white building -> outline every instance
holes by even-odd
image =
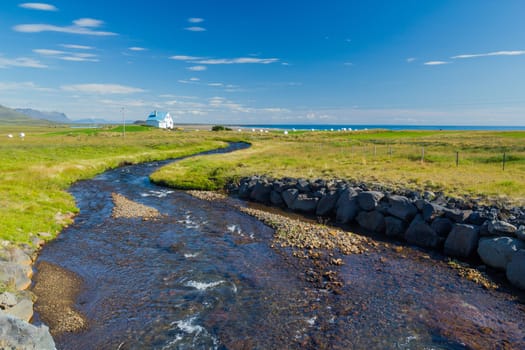
[[[159,128],[166,129],[173,129],[173,120],[169,113],[167,112],[163,112],[153,111],[148,117],[145,124]]]

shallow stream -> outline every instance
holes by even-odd
[[[59,349],[365,349],[498,349],[525,348],[525,308],[507,292],[489,291],[460,277],[443,262],[420,251],[407,248],[400,254],[383,243],[369,253],[347,256],[339,272],[345,284],[340,295],[317,289],[304,280],[304,266],[285,249],[271,248],[273,231],[255,219],[223,204],[199,200],[184,193],[153,185],[147,176],[166,161],[127,166],[109,171],[91,180],[76,183],[70,190],[75,197],[80,211],[73,225],[64,230],[56,240],[46,245],[40,253],[39,260],[49,262],[76,273],[85,283],[75,306],[89,320],[89,327],[82,332],[61,334],[55,338]],[[118,193],[133,201],[158,209],[163,217],[156,219],[112,218],[112,193]]]

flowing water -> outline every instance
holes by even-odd
[[[70,188],[81,211],[73,223],[55,241],[45,245],[38,260],[52,263],[74,272],[84,280],[83,292],[79,295],[76,307],[89,319],[89,326],[84,332],[59,334],[56,338],[58,349],[388,349],[458,349],[471,348],[488,349],[525,348],[525,310],[521,304],[505,292],[488,291],[459,277],[443,263],[416,250],[405,248],[403,256],[387,248],[365,254],[348,256],[340,270],[345,286],[340,295],[317,289],[305,281],[303,265],[286,250],[271,247],[273,231],[256,220],[228,206],[196,199],[182,192],[159,187],[149,182],[148,175],[166,161],[127,166],[109,171],[91,180],[79,182]],[[129,199],[158,209],[163,216],[158,219],[112,218],[112,193],[122,194]]]

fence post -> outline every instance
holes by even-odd
[[[456,167],[460,166],[459,165],[459,153],[457,150],[456,155]]]
[[[421,163],[424,163],[425,151],[423,146],[422,148],[421,159]]]
[[[502,169],[503,171],[505,170],[506,156],[506,152],[503,153]]]
[[[377,147],[374,143],[374,156],[378,155],[377,154]]]

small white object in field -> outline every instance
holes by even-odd
[[[284,135],[288,135],[288,131],[286,129],[284,132]]]
[[[13,138],[13,135],[12,134],[8,134],[7,137],[9,138]]]
[[[26,137],[25,136],[25,133],[22,132],[18,135],[22,138]]]

